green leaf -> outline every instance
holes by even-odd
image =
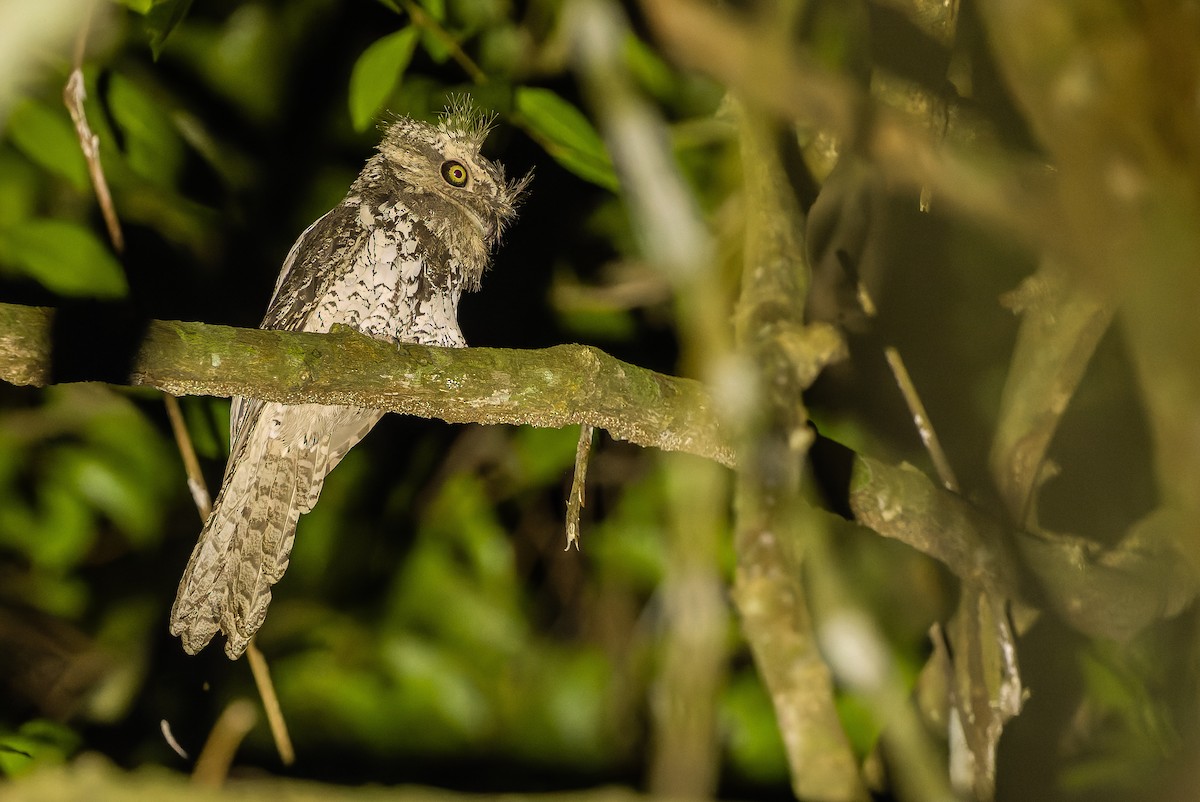
[[[292,64],[290,24],[285,8],[292,9],[305,4],[240,3],[219,25],[206,21],[183,27],[172,40],[172,58],[192,71],[212,90],[237,104],[239,112],[247,114],[258,124],[276,120],[283,107],[288,66]]]
[[[47,288],[62,295],[113,298],[124,296],[128,290],[122,268],[112,254],[89,230],[78,224],[62,220],[34,219],[0,232],[0,262],[14,268],[37,281]]]
[[[174,29],[186,16],[193,0],[156,0],[145,16],[153,58],[157,60],[161,54],[167,38]]]
[[[158,59],[168,36],[186,16],[193,0],[115,0],[120,4],[143,16],[145,26],[154,60]]]
[[[37,208],[41,186],[45,183],[45,179],[39,169],[28,160],[10,148],[2,148],[0,152],[0,173],[4,178],[0,183],[0,228],[11,226],[32,216]]]
[[[446,17],[446,7],[445,0],[420,0],[420,4],[432,18],[440,23],[445,21]]]
[[[516,109],[527,132],[561,165],[582,178],[613,191],[618,190],[618,179],[602,139],[588,120],[577,108],[552,91],[544,88],[521,87],[516,91]]]
[[[112,116],[124,135],[126,161],[135,172],[155,184],[167,189],[172,189],[184,158],[183,142],[173,123],[157,102],[132,81],[118,73],[112,76],[107,97]]]
[[[677,90],[675,75],[669,66],[655,50],[631,33],[626,37],[622,52],[625,64],[637,79],[640,85],[657,98],[664,99],[671,97]]]
[[[36,719],[23,724],[16,732],[0,732],[0,776],[17,777],[28,773],[36,768],[62,764],[68,756],[79,748],[80,737],[63,724],[46,720]]]
[[[31,565],[59,574],[81,562],[94,542],[96,533],[89,512],[83,501],[73,495],[70,490],[57,481],[58,477],[51,477],[51,481],[38,488],[35,504],[9,503],[0,513],[0,541],[7,549],[14,550],[26,557]]]
[[[73,126],[65,109],[60,105],[54,108],[36,101],[26,99],[17,103],[13,108],[9,118],[8,133],[13,143],[34,162],[49,172],[65,178],[79,191],[86,191],[88,187],[87,167]]]
[[[142,544],[155,534],[155,527],[159,519],[154,503],[160,500],[145,492],[144,486],[138,483],[135,473],[107,455],[80,448],[65,449],[58,457],[61,463],[57,466],[60,472],[59,480],[91,505],[105,514],[133,541]]]
[[[355,64],[351,76],[349,94],[349,108],[352,124],[357,131],[363,131],[368,128],[389,97],[396,89],[411,58],[418,34],[416,27],[408,26],[375,42],[364,51]]]
[[[422,46],[428,56],[437,64],[443,64],[448,60],[451,54],[451,47],[446,40],[431,28],[421,28],[421,38]]]

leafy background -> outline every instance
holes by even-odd
[[[252,730],[235,767],[352,784],[414,782],[475,791],[554,790],[615,782],[655,790],[769,799],[789,796],[787,768],[773,713],[722,592],[733,566],[727,519],[694,526],[683,502],[694,465],[601,438],[590,473],[582,551],[563,551],[563,513],[578,432],[443,424],[388,416],[328,480],[319,507],[301,521],[291,564],[260,635],[300,759],[283,770],[264,725]],[[408,2],[128,0],[97,4],[84,63],[88,111],[128,244],[120,258],[109,248],[61,89],[71,66],[69,45],[39,56],[7,110],[0,147],[0,292],[4,301],[84,309],[100,330],[151,317],[256,326],[284,255],[298,233],[342,197],[391,112],[429,117],[461,91],[500,115],[488,149],[516,175],[535,169],[533,188],[479,293],[464,300],[460,321],[471,345],[531,348],[578,340],[663,373],[680,373],[681,315],[666,278],[646,263],[610,160],[570,65],[560,3],[448,0]],[[189,658],[165,632],[173,590],[199,528],[162,403],[155,393],[79,384],[34,390],[0,385],[0,771],[15,778],[84,752],[99,752],[126,769],[150,764],[189,770],[158,733],[161,719],[194,755],[223,707],[255,692],[248,671],[213,648]],[[844,247],[862,250],[881,315],[869,332],[851,337],[852,361],[826,374],[807,400],[820,430],[864,453],[932,470],[881,358],[881,343],[900,348],[968,492],[988,501],[987,449],[1018,321],[996,299],[1034,269],[1032,259],[1008,239],[937,204],[923,214],[912,195],[856,173],[833,176],[823,191],[836,209],[871,207],[870,230],[831,224],[825,255]],[[1193,618],[1158,627],[1130,650],[1083,638],[1051,618],[1022,642],[1022,660],[1034,697],[1002,741],[1000,798],[1127,798],[1183,740],[1192,714],[1177,709],[1193,658],[1179,643]],[[1069,467],[1041,496],[1041,518],[1058,528],[1113,539],[1155,503],[1146,426],[1120,335],[1106,337],[1053,447],[1054,460]],[[718,233],[736,219],[737,145],[721,128],[723,88],[670,64],[629,9],[635,26],[621,50],[624,68],[669,123],[675,155],[697,205]],[[928,655],[926,630],[952,607],[952,579],[930,559],[836,520],[837,559],[882,627],[909,683]],[[700,661],[718,666],[712,692],[714,787],[673,786],[658,769],[685,735],[658,726],[673,679],[669,649],[684,620],[669,600],[691,554],[718,605],[706,624],[718,634]],[[823,63],[861,82],[875,68],[937,83],[939,66],[904,48],[912,29],[885,7],[811,2],[801,38]],[[974,102],[1008,147],[1029,149],[1033,142],[996,72],[968,4],[962,44],[976,61]],[[228,401],[185,397],[182,409],[214,490],[227,452]],[[884,720],[846,690],[838,708],[858,756],[870,755]],[[735,259],[726,253],[719,283],[730,299],[736,291]]]

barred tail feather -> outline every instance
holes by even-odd
[[[280,580],[288,565],[299,516],[315,505],[326,475],[381,416],[381,412],[314,405],[286,406],[254,403],[256,408],[235,424],[234,446],[222,487],[183,576],[171,615],[170,632],[182,638],[184,649],[193,655],[205,647],[219,629],[227,635],[225,651],[232,660],[240,656],[265,618],[271,598],[271,587]]]

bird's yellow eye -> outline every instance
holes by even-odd
[[[457,187],[462,187],[468,182],[469,174],[465,166],[456,161],[445,161],[441,168],[441,173],[444,180],[452,186]]]

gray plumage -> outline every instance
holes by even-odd
[[[379,340],[459,347],[466,346],[456,318],[461,291],[475,290],[528,179],[506,181],[503,168],[479,155],[491,120],[462,101],[449,108],[437,125],[402,117],[388,124],[377,153],[370,158],[343,201],[303,232],[286,258],[261,328],[326,332],[335,324],[351,326]],[[220,629],[227,636],[225,651],[232,660],[240,656],[265,618],[273,587],[287,568],[298,518],[316,505],[326,475],[385,413],[375,410],[311,404],[285,405],[235,397],[231,410],[231,452],[220,491],[183,575],[171,614],[170,631],[181,638],[186,652],[198,653]]]

